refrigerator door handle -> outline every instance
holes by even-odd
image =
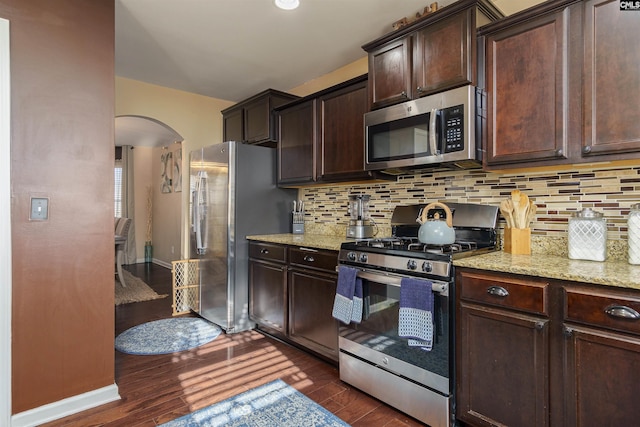
[[[194,193],[194,223],[196,239],[196,250],[197,254],[202,255],[206,253],[207,247],[207,238],[206,219],[208,189],[207,188],[208,177],[206,171],[199,171]]]

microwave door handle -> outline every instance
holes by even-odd
[[[440,155],[437,145],[436,124],[436,120],[438,109],[435,108],[431,110],[429,125],[429,142],[432,155]]]

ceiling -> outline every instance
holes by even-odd
[[[432,2],[425,0],[300,0],[300,7],[292,12],[277,9],[271,0],[116,0],[116,75],[171,88],[236,102],[269,88],[287,91],[366,56],[361,46],[391,31],[392,23],[404,17],[411,17]],[[543,0],[492,0],[507,15],[541,2]],[[440,9],[456,0],[439,0]]]

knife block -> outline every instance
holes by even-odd
[[[504,237],[503,250],[508,253],[515,254],[524,254],[529,255],[531,252],[531,228],[526,228],[522,229],[518,228],[504,228]]]

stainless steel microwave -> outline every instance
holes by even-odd
[[[366,113],[364,117],[365,127],[365,170],[393,170],[399,168],[420,168],[431,165],[443,165],[464,168],[480,167],[482,160],[482,148],[481,139],[483,115],[478,113],[484,108],[483,92],[475,87],[469,85]]]

